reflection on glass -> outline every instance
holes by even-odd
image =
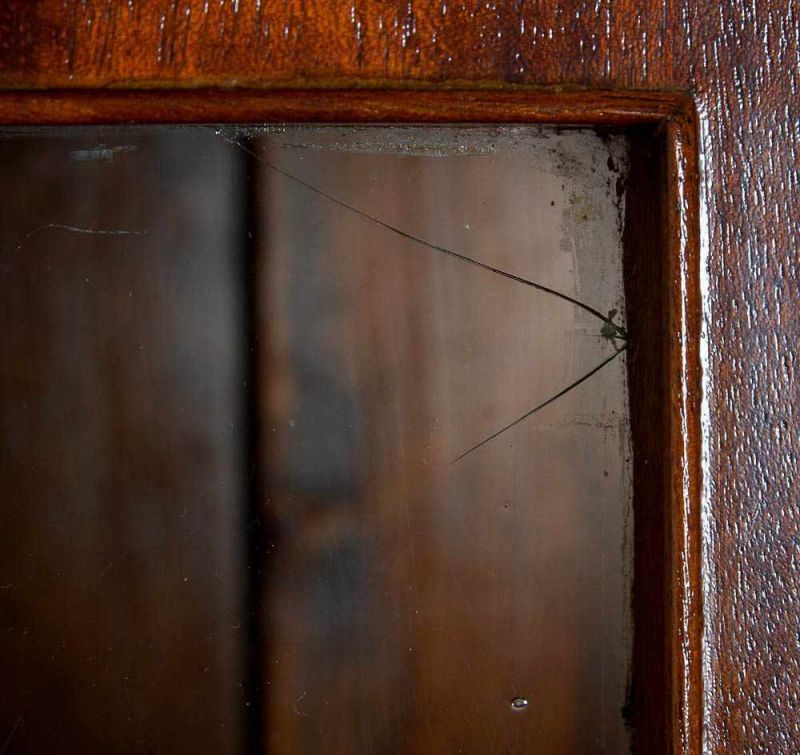
[[[621,238],[626,142],[588,132],[523,128],[295,127],[275,129],[91,129],[7,134],[0,144],[6,170],[0,182],[0,305],[6,336],[0,344],[1,611],[4,633],[0,672],[16,689],[0,699],[0,725],[25,751],[44,752],[68,738],[78,749],[182,752],[359,753],[624,752],[630,747],[623,717],[630,657],[631,521]]]

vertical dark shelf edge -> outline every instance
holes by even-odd
[[[627,356],[633,462],[634,554],[633,616],[634,626],[632,670],[626,716],[633,729],[634,752],[665,754],[673,751],[670,715],[670,669],[669,636],[671,632],[669,576],[671,571],[669,499],[670,460],[669,455],[669,425],[670,393],[667,370],[667,333],[669,269],[664,203],[666,188],[666,148],[659,127],[637,127],[629,129],[630,169],[626,191],[626,213],[624,233],[624,275],[628,328],[631,340]]]
[[[257,160],[250,152],[248,142],[248,150],[232,148],[242,161],[242,204],[244,208],[242,281],[246,381],[243,398],[243,422],[245,437],[245,510],[243,520],[243,531],[246,575],[245,604],[246,627],[243,674],[244,693],[243,706],[245,752],[250,753],[265,753],[266,736],[263,674],[266,636],[262,606],[265,594],[264,549],[267,534],[262,505],[264,499],[265,475],[261,465],[261,435],[259,398],[260,354],[258,343],[259,298],[258,252],[260,228],[264,226],[258,222],[258,203],[259,193]]]

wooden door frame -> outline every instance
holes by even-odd
[[[100,90],[0,91],[0,125],[17,127],[116,124],[266,124],[270,123],[451,124],[538,124],[645,130],[655,141],[662,167],[646,179],[646,189],[658,195],[656,212],[664,234],[658,240],[628,224],[626,253],[645,261],[647,279],[634,284],[633,297],[642,299],[637,311],[643,343],[653,344],[630,354],[631,397],[640,408],[632,414],[634,437],[635,554],[633,687],[637,689],[635,710],[629,711],[641,752],[700,753],[702,742],[702,686],[701,493],[702,489],[701,356],[700,241],[696,110],[691,96],[678,92],[565,91],[519,88],[512,91],[468,88],[439,91],[341,89],[333,90],[160,89],[154,90]],[[637,458],[637,435],[652,435],[651,429],[636,430],[636,415],[645,429],[649,413],[661,411],[656,401],[667,408],[661,437]],[[664,309],[650,311],[647,300],[664,294]],[[650,610],[653,601],[666,600],[666,610]],[[653,492],[662,511],[653,512]],[[664,373],[652,380],[652,371]]]
[[[794,387],[800,320],[796,275],[800,230],[799,40],[800,16],[788,0],[665,3],[661,0],[581,0],[468,2],[365,0],[349,3],[272,3],[262,0],[9,0],[0,5],[0,86],[4,124],[102,122],[111,119],[96,102],[118,100],[117,121],[160,120],[142,111],[142,103],[158,103],[162,121],[207,121],[215,106],[218,120],[264,121],[270,114],[309,119],[336,98],[343,103],[336,118],[377,120],[368,101],[384,99],[384,116],[394,109],[417,122],[435,119],[440,92],[460,88],[465,101],[478,97],[469,119],[502,121],[505,107],[538,99],[541,120],[568,122],[590,124],[596,116],[618,124],[663,119],[668,134],[669,224],[677,277],[670,282],[671,312],[681,313],[680,328],[670,331],[671,351],[684,355],[672,415],[682,430],[671,437],[690,465],[673,479],[681,485],[685,564],[671,572],[687,589],[679,648],[686,694],[676,746],[716,753],[799,751],[795,705],[800,690],[797,624],[800,566],[794,557],[800,537],[797,494],[800,423]],[[151,96],[151,89],[174,90]],[[362,107],[343,106],[360,99]]]

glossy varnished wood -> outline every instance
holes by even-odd
[[[114,90],[51,90],[45,94],[35,91],[0,91],[0,110],[5,125],[46,125],[124,123],[241,123],[324,122],[492,123],[521,122],[621,125],[656,122],[674,115],[684,106],[687,97],[681,93],[599,92],[558,92],[521,89],[516,91],[478,90],[463,87],[445,91],[420,91],[330,89],[309,90],[203,89],[163,91],[158,89]]]
[[[771,6],[755,6],[753,12],[714,11],[687,1],[667,7],[663,4],[560,2],[551,4],[471,3],[426,0],[410,3],[325,3],[310,8],[300,0],[277,4],[248,0],[144,0],[42,0],[33,3],[14,0],[5,4],[0,20],[4,42],[3,83],[15,87],[87,86],[91,87],[233,85],[271,86],[309,84],[365,86],[387,81],[406,88],[410,83],[464,81],[611,88],[634,86],[645,89],[682,88],[721,62],[721,49],[713,47],[714,34],[735,40],[739,22],[754,24],[766,19]],[[739,55],[754,62],[760,43]]]
[[[563,86],[605,90],[679,90],[693,97],[699,115],[696,144],[673,130],[672,143],[685,162],[670,163],[675,198],[689,203],[670,225],[673,242],[698,242],[667,276],[679,302],[702,302],[702,323],[689,305],[681,327],[670,329],[672,357],[703,359],[704,375],[671,372],[676,380],[692,379],[672,407],[674,448],[680,448],[702,421],[704,441],[684,450],[704,467],[702,528],[690,522],[682,552],[703,556],[704,742],[710,752],[789,752],[799,749],[795,707],[800,652],[796,639],[800,569],[794,560],[800,528],[796,506],[798,426],[794,409],[795,351],[799,334],[796,269],[798,194],[798,16],[793,3],[762,0],[752,3],[648,2],[456,4],[434,2],[321,5],[238,2],[69,2],[12,0],[0,8],[1,80],[5,87],[236,87],[374,86],[423,87],[456,84],[463,87]],[[699,154],[701,214],[692,227],[690,171],[693,154]],[[702,274],[696,289],[682,290],[680,270],[697,264]],[[88,110],[77,102],[46,117],[56,122]],[[692,574],[674,566],[675,584],[691,591]],[[17,106],[0,106],[4,121],[18,123]],[[700,646],[678,641],[679,657],[692,657]],[[705,342],[689,338],[693,325],[703,325]],[[700,742],[699,720],[695,720],[690,738],[693,748]],[[699,629],[700,616],[684,615],[685,624]],[[310,119],[330,117],[322,106]],[[45,94],[36,111],[48,108]],[[701,388],[706,399],[697,413]],[[213,104],[204,118],[214,121]]]

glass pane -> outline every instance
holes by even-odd
[[[8,752],[238,752],[243,747],[241,690],[244,607],[243,517],[245,504],[242,384],[246,380],[242,298],[244,270],[243,166],[212,132],[58,131],[42,135],[19,134],[0,141],[0,465],[0,679],[0,743],[8,739]]]
[[[623,711],[629,672],[632,523],[622,264],[626,141],[617,135],[526,127],[291,127],[272,129],[80,129],[9,134],[0,144],[5,170],[0,181],[0,307],[7,335],[0,344],[0,518],[7,543],[0,556],[3,678],[15,680],[15,695],[0,697],[0,726],[29,751],[46,751],[67,737],[86,748],[182,752],[360,753],[623,752],[630,749]]]

